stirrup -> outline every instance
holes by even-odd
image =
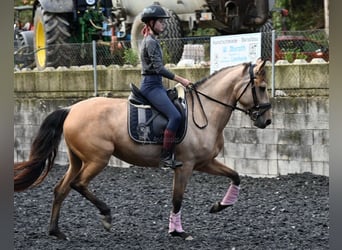
[[[174,169],[178,167],[180,167],[184,164],[181,162],[176,160],[168,159],[169,160],[164,160],[162,161],[165,167],[171,167],[169,168]]]
[[[172,169],[176,169],[174,168],[180,167],[184,164],[180,161],[175,160],[174,155],[173,153],[170,154],[165,157],[166,158],[161,159],[162,164],[166,167],[170,167]]]

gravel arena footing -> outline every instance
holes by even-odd
[[[43,183],[32,189],[14,194],[14,248],[27,250],[74,249],[116,249],[120,250],[133,249],[168,249],[186,250],[191,249],[232,249],[236,250],[261,249],[329,249],[329,178],[308,173],[283,175],[273,178],[256,178],[241,176],[241,186],[239,200],[235,205],[215,214],[208,213],[211,207],[216,201],[222,200],[231,180],[223,177],[194,172],[188,184],[182,206],[182,228],[194,238],[190,241],[168,235],[168,219],[171,208],[171,199],[173,171],[169,169],[161,169],[136,167],[124,168],[108,167],[91,182],[90,189],[111,208],[113,219],[113,228],[108,232],[102,227],[98,210],[88,201],[75,191],[71,191],[62,206],[59,222],[60,229],[68,236],[68,240],[59,240],[47,234],[53,195],[53,187],[66,171],[66,166],[55,165]]]

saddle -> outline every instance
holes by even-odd
[[[145,98],[138,87],[131,83],[130,85],[131,93],[128,98],[128,131],[131,138],[138,143],[149,144],[162,144],[164,136],[163,135],[168,122],[167,118]],[[181,84],[177,84],[174,88],[166,90],[169,97],[181,114],[181,123],[176,135],[176,144],[180,143],[184,138],[187,128],[187,105],[185,95],[185,91]]]

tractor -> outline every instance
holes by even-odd
[[[40,70],[51,67],[79,65],[91,63],[91,49],[88,45],[93,41],[106,46],[109,54],[114,54],[122,41],[128,41],[130,47],[136,50],[139,49],[139,44],[142,38],[141,33],[142,24],[140,17],[143,8],[153,3],[160,4],[170,15],[167,28],[160,38],[169,39],[166,43],[168,50],[172,51],[173,60],[174,64],[180,59],[183,48],[181,38],[185,36],[190,32],[199,28],[213,28],[222,34],[233,34],[254,32],[267,21],[269,10],[269,0],[161,0],[157,2],[129,0],[35,0],[33,6],[33,28],[30,32],[29,45],[33,42],[32,51],[34,55],[34,64]]]
[[[15,6],[14,9],[14,64],[17,69],[28,68],[34,68],[35,64],[33,49],[33,38],[34,32],[32,29],[32,24],[29,19],[32,17],[32,6],[28,5],[24,5],[22,6]]]

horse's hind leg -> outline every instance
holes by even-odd
[[[210,211],[210,213],[215,213],[220,211],[229,206],[231,206],[237,201],[239,193],[240,178],[237,172],[225,165],[221,163],[215,159],[213,159],[210,164],[208,164],[205,168],[197,169],[200,171],[215,175],[225,176],[231,179],[232,183],[228,189],[225,195],[221,201],[214,204]]]
[[[70,160],[69,168],[64,176],[54,188],[54,198],[51,215],[49,230],[49,235],[54,236],[60,239],[67,239],[65,235],[59,230],[58,223],[59,218],[60,210],[62,203],[70,191],[71,190],[70,183],[75,177],[78,173],[80,169],[82,164],[80,160],[69,150],[69,162]]]
[[[102,217],[102,223],[106,230],[110,230],[111,226],[111,222],[112,220],[110,208],[102,201],[97,198],[93,193],[89,191],[88,186],[89,182],[104,169],[108,164],[104,161],[102,162],[90,162],[84,163],[81,170],[74,180],[71,183],[71,187],[77,191],[88,200],[96,206],[99,210]]]

